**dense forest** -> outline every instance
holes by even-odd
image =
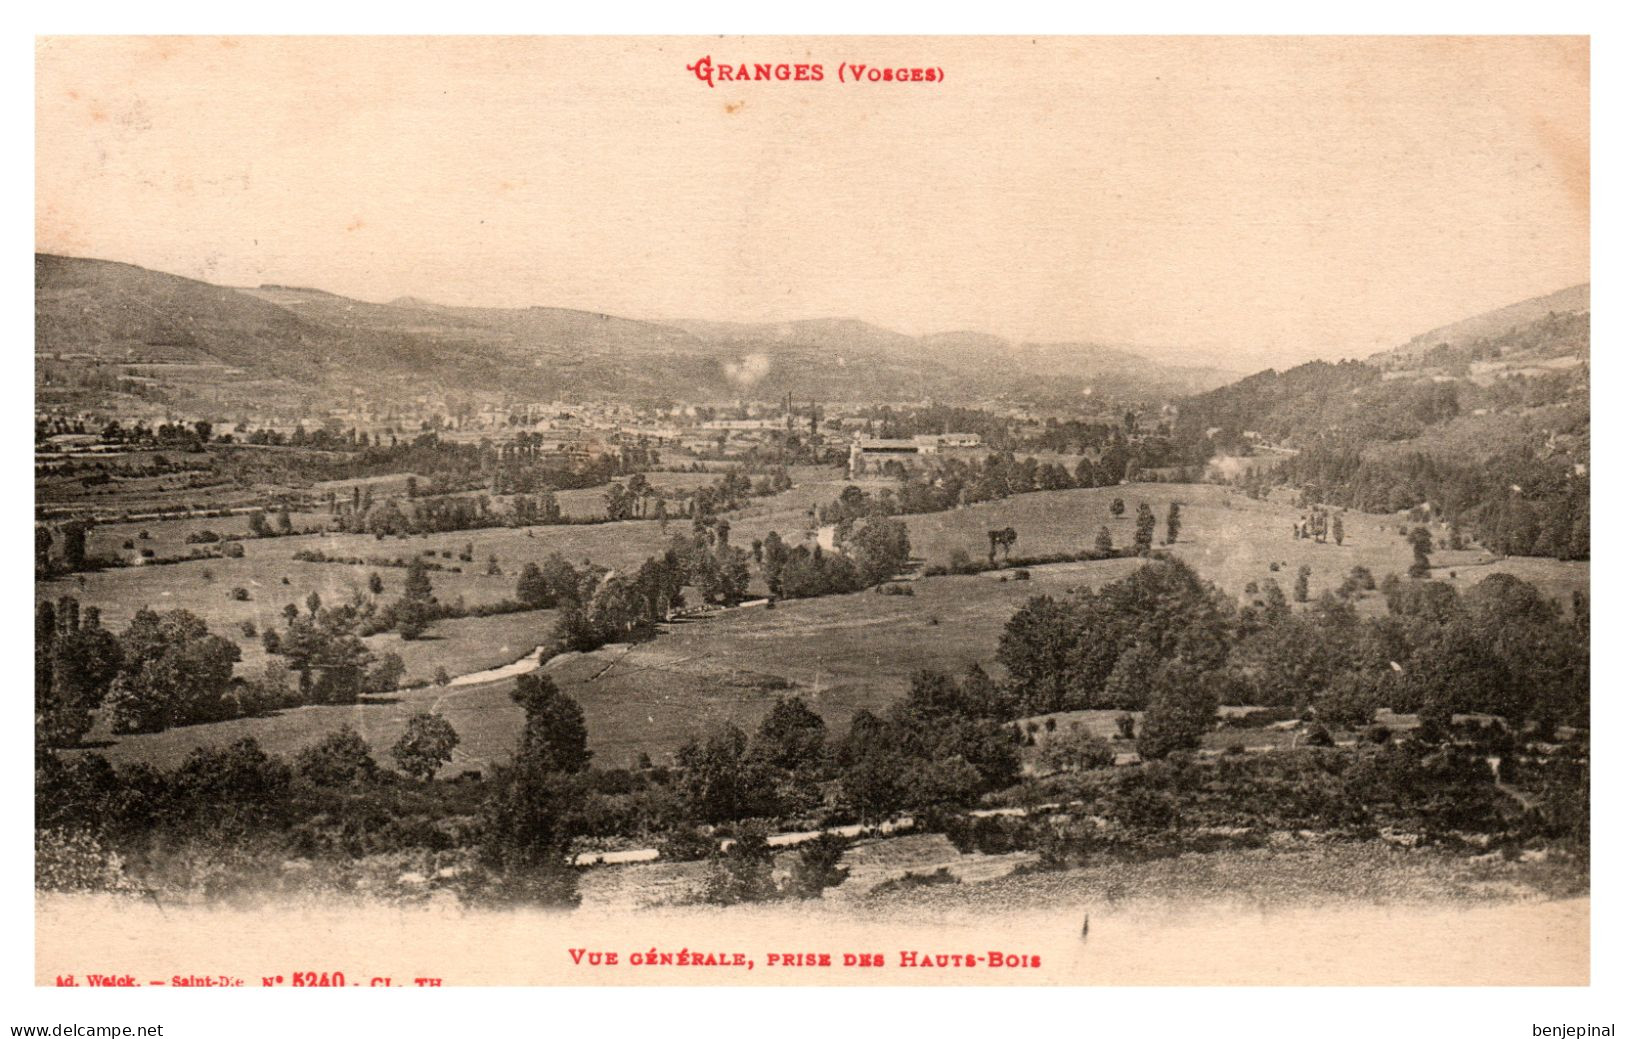
[[[1437,344],[1403,369],[1395,357],[1337,363],[1315,362],[1281,372],[1267,371],[1181,403],[1174,436],[1188,463],[1223,455],[1248,456],[1266,447],[1286,455],[1275,466],[1253,468],[1242,481],[1255,493],[1272,485],[1298,488],[1308,501],[1380,512],[1421,508],[1497,553],[1589,559],[1589,314],[1556,314],[1500,335],[1461,345]]]

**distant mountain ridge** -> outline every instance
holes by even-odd
[[[695,321],[654,322],[552,307],[492,308],[447,306],[412,297],[372,304],[312,288],[269,284],[251,288],[224,287],[119,262],[36,255],[36,354],[126,363],[227,366],[256,383],[256,393],[339,399],[359,390],[394,396],[430,392],[548,398],[717,400],[788,393],[828,400],[976,399],[1003,395],[1060,395],[1092,392],[1183,394],[1223,384],[1236,373],[1166,365],[1124,349],[1093,344],[1018,344],[976,332],[915,337],[852,319],[818,319],[766,324]]]
[[[1412,361],[1436,346],[1443,344],[1462,346],[1476,340],[1500,336],[1517,327],[1553,314],[1590,312],[1589,283],[1583,283],[1549,294],[1528,299],[1490,311],[1478,314],[1420,334],[1400,346],[1373,354],[1369,359],[1373,364]]]

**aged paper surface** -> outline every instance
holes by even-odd
[[[59,37],[36,42],[35,445],[36,985],[416,987],[482,985],[1584,985],[1590,983],[1589,42],[1577,37],[243,37]]]

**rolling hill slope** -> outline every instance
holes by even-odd
[[[482,308],[444,306],[412,298],[372,304],[313,289],[274,285],[228,288],[115,262],[41,255],[36,257],[36,354],[52,361],[53,386],[69,397],[74,365],[101,367],[104,388],[109,370],[137,367],[151,394],[186,393],[163,366],[208,366],[213,384],[197,381],[189,391],[211,390],[219,398],[226,380],[253,384],[256,399],[341,400],[357,390],[395,396],[436,392],[495,397],[720,400],[794,393],[826,400],[976,399],[1005,395],[1039,398],[1096,392],[1155,397],[1219,385],[1232,373],[1164,366],[1126,350],[1083,344],[1017,344],[975,332],[916,338],[855,320],[832,319],[763,324],[690,321],[656,323],[554,307]]]

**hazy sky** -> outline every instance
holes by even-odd
[[[850,315],[913,333],[973,328],[1021,339],[1124,341],[1240,368],[1366,354],[1460,317],[1589,280],[1589,54],[1584,38],[611,39],[251,39],[52,39],[37,47],[37,243],[40,251],[109,258],[225,284],[294,283],[377,301],[410,294],[453,304],[570,306],[628,316],[761,320]],[[822,63],[824,81],[702,84],[684,66],[707,54],[716,62]],[[838,83],[840,62],[942,67],[943,83]]]

